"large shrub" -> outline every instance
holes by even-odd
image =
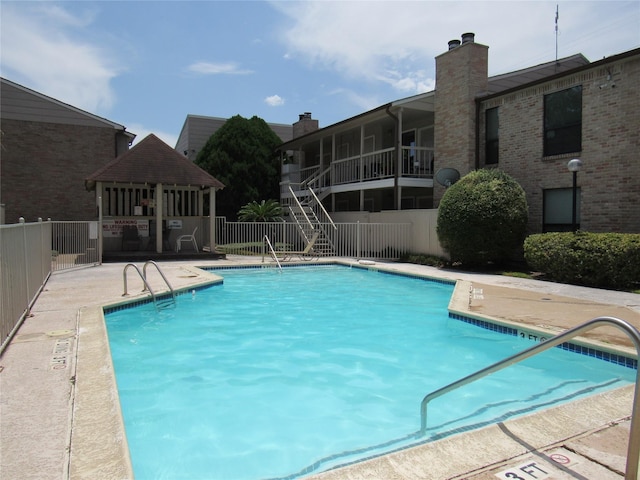
[[[524,252],[525,258],[530,267],[547,275],[550,279],[561,282],[604,288],[625,289],[635,287],[640,281],[640,234],[594,233],[580,232],[576,233],[551,233],[532,235],[524,241]]]
[[[513,256],[514,252],[521,246],[525,236],[528,217],[528,210],[525,193],[518,183],[506,173],[497,169],[484,169],[469,173],[456,183],[448,188],[440,203],[437,222],[438,237],[444,249],[448,251],[451,261],[471,265],[480,265],[490,263],[503,263]]]
[[[216,209],[218,215],[227,217],[228,220],[235,220],[240,208],[250,202],[260,199],[280,198],[280,159],[276,148],[283,142],[264,120],[256,116],[249,119],[237,115],[228,119],[209,139],[197,156],[195,163],[223,183],[225,188],[216,193]]]

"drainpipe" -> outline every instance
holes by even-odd
[[[479,98],[476,98],[475,101],[475,158],[475,168],[477,171],[480,167],[480,111],[481,103]]]
[[[401,132],[399,132],[400,124],[399,118],[394,114],[390,112],[391,105],[389,104],[386,108],[386,113],[394,120],[396,129],[395,142],[396,161],[396,165],[394,171],[394,186],[393,190],[394,204],[394,209],[398,211],[398,202],[397,195],[398,197],[399,167],[400,157],[401,153],[400,146],[400,138]]]

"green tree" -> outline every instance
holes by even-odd
[[[226,187],[216,194],[216,214],[225,216],[230,220],[234,220],[241,206],[261,198],[279,198],[280,164],[276,149],[282,142],[265,121],[255,115],[250,120],[237,115],[227,120],[209,139],[197,157],[196,164],[224,183]]]
[[[279,222],[283,220],[282,217],[283,211],[279,202],[270,199],[266,201],[262,200],[260,203],[253,201],[243,206],[238,213],[238,220],[242,222]]]
[[[520,185],[506,173],[497,169],[484,169],[471,172],[455,184],[448,188],[440,203],[437,222],[437,234],[442,245],[449,253],[451,261],[471,265],[481,265],[489,263],[503,263],[511,258],[518,247],[522,246],[525,237],[528,218],[528,210],[525,193]]]

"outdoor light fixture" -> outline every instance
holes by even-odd
[[[573,173],[573,192],[572,215],[572,231],[575,233],[577,230],[577,222],[576,218],[577,214],[577,172],[581,169],[582,165],[582,161],[579,159],[573,159],[568,162],[567,167],[569,171]]]

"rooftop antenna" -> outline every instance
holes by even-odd
[[[559,7],[557,3],[556,7],[555,24],[555,50],[556,64],[558,61],[558,27],[559,11]]]

